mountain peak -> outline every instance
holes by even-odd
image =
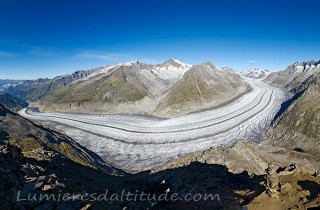
[[[212,62],[208,61],[203,63],[202,62],[201,66],[205,66],[210,68],[213,69],[218,69],[216,67]]]
[[[247,71],[241,73],[242,75],[247,77],[252,78],[260,79],[265,77],[269,74],[271,73],[267,70],[261,68],[255,67],[254,67],[252,68]]]
[[[220,69],[223,71],[227,72],[231,72],[237,74],[236,70],[232,69],[234,68],[228,67],[221,67]]]
[[[292,65],[287,68],[288,69],[292,72],[295,73],[299,73],[314,72],[320,69],[320,61],[317,62],[313,60],[305,62],[296,62]]]
[[[170,59],[163,63],[162,65],[166,66],[171,65],[169,66],[174,66],[180,68],[180,67],[185,68],[189,68],[193,65],[186,64],[176,59],[174,59],[170,58]]]
[[[257,67],[253,67],[249,70],[251,71],[256,70],[263,70],[261,68]]]
[[[127,62],[121,62],[116,65],[119,66],[130,66],[141,63],[138,61],[129,61]]]
[[[221,67],[222,70],[229,71],[235,71],[233,72],[237,71],[232,68],[227,66],[223,67]]]
[[[256,67],[254,67],[248,70],[248,72],[251,72],[257,74],[265,73],[269,73],[271,71],[262,68]]]

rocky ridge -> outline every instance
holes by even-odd
[[[246,204],[256,196],[263,192],[265,188],[259,183],[263,181],[263,176],[249,176],[246,173],[236,174],[229,173],[224,166],[193,163],[185,167],[160,172],[151,174],[147,171],[134,175],[129,174],[122,177],[109,175],[100,172],[94,169],[84,167],[73,162],[57,153],[50,156],[43,150],[39,150],[39,154],[32,156],[25,156],[21,152],[21,148],[11,145],[0,146],[0,194],[1,208],[10,209],[79,209],[83,210],[88,209],[181,209],[200,209],[222,209],[229,208],[240,209],[241,205]],[[129,200],[111,199],[109,196],[116,194],[119,196],[124,192],[128,192],[135,193],[140,192],[157,197],[153,200]],[[213,194],[212,200],[183,200],[188,193],[189,196]],[[44,195],[53,197],[54,196],[64,195],[66,199],[41,199],[27,200],[29,195],[39,197]],[[106,195],[106,200],[100,200],[88,201],[88,199],[82,199],[86,192],[89,195]],[[174,192],[178,199],[175,201],[167,200],[161,200],[159,196],[167,195],[169,199]]]
[[[294,89],[298,92],[288,102],[284,104],[282,109],[266,134],[266,138],[265,143],[267,144],[291,148],[292,149],[298,149],[307,153],[317,155],[320,148],[319,145],[320,133],[318,128],[320,123],[320,106],[317,99],[320,98],[320,86],[319,73],[316,73]]]
[[[290,91],[291,91],[298,86],[317,71],[319,71],[320,67],[320,61],[316,62],[317,61],[310,61],[306,62],[297,62],[289,66],[285,70],[277,72],[270,73],[264,81],[271,84],[276,86],[285,88]]]
[[[87,76],[99,70],[101,68],[98,68],[94,69],[77,71],[71,74],[62,76],[58,76],[52,79],[46,79],[48,78],[42,79],[42,78],[35,80],[29,80],[23,81],[17,84],[9,86],[5,88],[5,92],[11,95],[30,102],[35,102],[39,100],[44,96],[49,93],[50,93],[59,88],[64,87],[72,83],[73,81],[78,80]]]
[[[19,80],[7,79],[0,79],[0,91],[4,91],[6,89],[11,86],[14,86],[22,82],[23,82],[23,80]]]

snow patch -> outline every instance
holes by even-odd
[[[171,59],[173,60],[184,68],[191,68],[192,66],[193,65],[187,64],[186,64],[176,59]]]

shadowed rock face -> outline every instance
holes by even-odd
[[[272,126],[267,133],[267,138],[270,143],[271,144],[288,147],[292,148],[297,147],[314,154],[318,154],[320,142],[319,143],[320,135],[319,127],[320,123],[320,106],[319,102],[320,94],[320,90],[319,75],[311,80],[308,81],[309,85],[305,83],[303,92],[300,94],[299,92],[299,97],[291,103],[288,107],[275,121]]]
[[[317,203],[320,177],[314,177],[310,175],[297,173],[292,167],[284,168],[275,167],[272,177],[268,176],[250,176],[245,172],[234,174],[228,171],[227,167],[219,165],[195,162],[181,167],[165,170],[154,173],[147,171],[138,174],[119,176],[108,175],[94,169],[79,165],[53,151],[41,150],[36,153],[23,155],[18,147],[3,144],[0,148],[0,197],[1,207],[5,209],[32,209],[36,207],[43,209],[47,208],[52,209],[80,209],[86,207],[100,210],[105,209],[215,209],[241,209],[241,206],[248,205],[250,209],[265,209],[269,205],[304,208],[315,206]],[[99,195],[105,194],[108,189],[108,198],[114,194],[118,194],[119,199],[104,201],[89,201],[76,198],[70,202],[63,201],[45,200],[41,202],[37,201],[19,201],[15,199],[19,194],[19,199],[25,199],[29,194],[33,195],[37,194],[58,196],[60,194],[82,194],[86,193]],[[145,200],[121,200],[120,195],[124,192],[136,193],[141,192],[155,198],[152,202]],[[281,199],[275,199],[267,193],[269,189],[277,183],[277,196]],[[165,194],[169,199],[174,193],[176,200],[163,200]],[[200,200],[184,200],[188,194],[188,199],[195,197]]]
[[[17,112],[19,110],[28,106],[28,103],[22,100],[8,94],[3,92],[0,92],[0,103],[6,107],[8,109],[13,110],[11,111]]]
[[[6,116],[7,112],[8,113],[6,108],[1,104],[0,105],[0,116]]]
[[[212,165],[197,163],[193,163],[185,167],[162,171],[151,175],[148,171],[132,175],[128,174],[122,177],[109,175],[100,172],[100,171],[77,164],[52,151],[47,151],[41,150],[37,153],[28,156],[24,156],[19,148],[11,145],[0,146],[0,175],[1,179],[0,186],[0,196],[1,208],[8,209],[31,209],[35,208],[42,209],[48,208],[53,209],[80,209],[85,206],[100,210],[105,209],[155,209],[187,209],[206,209],[223,209],[232,207],[239,210],[240,205],[246,204],[265,190],[264,186],[259,184],[263,181],[263,176],[250,176],[246,173],[236,174],[230,173],[226,167],[217,165]],[[93,201],[81,200],[78,198],[68,202],[62,200],[58,201],[52,200],[39,202],[39,200],[31,201],[16,201],[17,195],[21,199],[26,199],[28,195],[44,195],[48,194],[56,196],[60,194],[82,194],[86,193],[100,195],[105,193],[108,191],[107,197],[109,201]],[[133,193],[142,192],[150,196],[154,200],[138,199],[134,201],[131,196],[128,201],[126,198],[120,199],[121,193]],[[118,193],[119,199],[110,200],[110,196]],[[168,200],[174,193],[176,200]],[[196,195],[199,200],[185,200],[191,199]],[[199,199],[199,195],[204,197]],[[162,198],[166,196],[166,201]]]

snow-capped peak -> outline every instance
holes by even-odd
[[[242,75],[247,77],[254,78],[263,78],[269,74],[270,74],[270,71],[255,67],[247,71],[242,73]]]
[[[171,59],[170,57],[170,59],[161,65],[166,66],[172,66],[180,68],[190,68],[193,66],[189,64],[186,64],[176,59]]]
[[[190,68],[193,66],[189,64],[186,64],[176,59],[173,59],[173,61],[174,61],[180,65],[186,68]]]
[[[137,61],[130,61],[128,62],[123,62],[125,63],[121,62],[116,65],[118,66],[133,66],[131,65],[136,64],[139,62]]]
[[[318,70],[319,68],[320,70],[320,61],[317,62],[312,60],[313,61],[303,62],[297,62],[293,64],[294,66],[295,73],[310,72],[314,72]]]
[[[221,67],[221,70],[226,72],[230,72],[234,74],[238,74],[238,72],[232,68],[230,67]]]
[[[108,65],[96,71],[88,76],[81,79],[79,80],[87,80],[94,77],[99,77],[108,75],[115,71],[120,67],[128,67],[137,66],[144,74],[148,74],[145,72],[147,72],[158,75],[161,78],[171,80],[177,80],[183,76],[185,72],[189,70],[192,66],[193,65],[186,64],[176,59],[169,59],[169,60],[162,64],[152,65],[140,65],[139,61],[120,62],[114,65]]]
[[[255,74],[260,74],[266,70],[261,69],[261,68],[254,67],[249,70],[249,72],[251,72]]]

